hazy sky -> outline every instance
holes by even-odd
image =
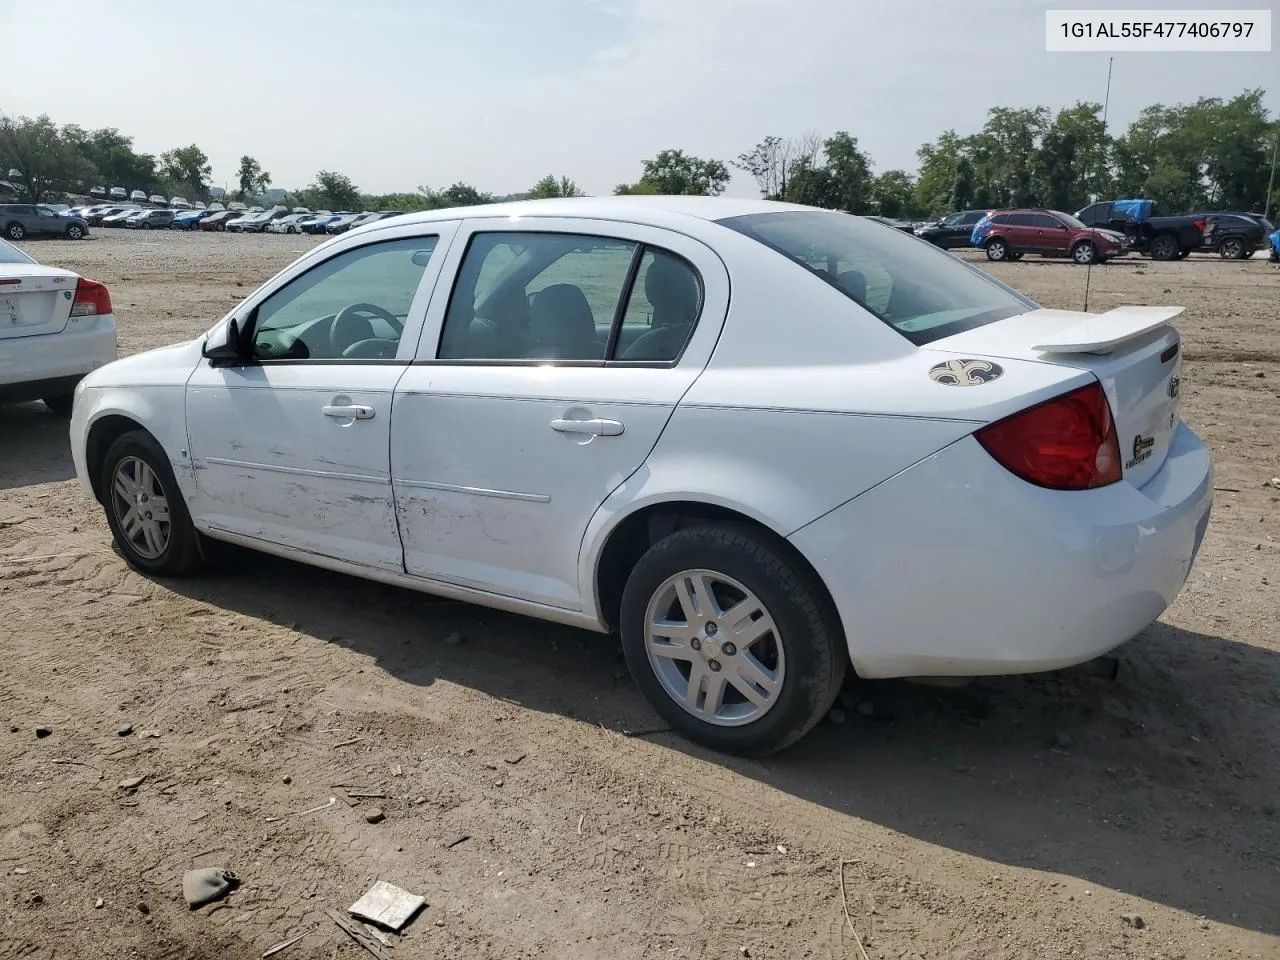
[[[1107,5],[1034,0],[393,0],[0,0],[0,111],[96,127],[113,126],[135,137],[136,149],[156,153],[195,141],[210,155],[217,185],[232,182],[240,154],[255,155],[281,187],[305,186],[320,167],[345,172],[367,191],[384,192],[464,180],[495,194],[524,190],[544,173],[568,174],[593,194],[639,178],[642,160],[669,146],[728,161],[766,135],[848,129],[873,156],[877,170],[916,167],[915,148],[949,126],[964,134],[979,129],[989,106],[1068,105],[1078,99],[1103,100],[1107,55],[1044,52],[1044,10]],[[1116,54],[1111,99],[1112,130],[1122,129],[1146,104],[1235,94],[1247,87],[1266,86],[1273,115],[1280,107],[1279,47],[1270,53]],[[1128,0],[1123,7],[1214,7],[1214,3]],[[738,173],[729,193],[753,196],[754,182]],[[1234,0],[1232,7],[1277,8],[1279,0]]]

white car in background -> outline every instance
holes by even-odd
[[[12,245],[0,239],[0,402],[42,400],[53,412],[65,416],[71,413],[74,388],[84,375],[116,359],[116,329],[109,292],[104,285],[82,278],[72,271],[42,265]]]
[[[1091,659],[1132,638],[1160,615],[1184,585],[1210,516],[1213,478],[1209,451],[1178,417],[1180,336],[1168,322],[1181,308],[1123,306],[1099,315],[1044,309],[976,268],[906,233],[848,214],[762,201],[691,197],[614,197],[538,201],[410,214],[359,228],[306,252],[199,339],[120,360],[81,382],[70,427],[73,455],[82,486],[101,502],[119,549],[138,570],[163,577],[195,572],[209,540],[226,541],[360,576],[598,631],[617,630],[637,685],[673,728],[718,750],[759,753],[781,749],[810,729],[831,706],[849,667],[864,678],[985,675],[1052,670]]]

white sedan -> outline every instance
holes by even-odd
[[[116,359],[116,329],[109,292],[104,285],[78,276],[73,271],[42,265],[9,243],[0,239],[0,402],[42,400],[56,414],[65,416],[71,413],[74,387],[84,375]]]
[[[198,570],[209,540],[226,541],[364,577],[603,632],[618,630],[633,677],[657,710],[683,734],[720,750],[761,753],[790,745],[828,711],[849,668],[864,678],[979,675],[1052,670],[1096,657],[1138,634],[1173,601],[1186,579],[1211,514],[1211,456],[1178,416],[1179,335],[1168,323],[1180,308],[1122,307],[1097,316],[1044,308],[914,236],[847,214],[761,201],[679,197],[550,200],[413,214],[356,230],[314,248],[251,295],[201,338],[112,363],[80,384],[70,433],[82,486],[102,503],[119,549],[139,570],[164,577]]]

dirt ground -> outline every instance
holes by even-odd
[[[861,958],[842,900],[842,865],[849,915],[869,958],[1280,958],[1280,491],[1265,484],[1280,473],[1280,271],[1263,260],[1157,263],[1133,259],[1093,269],[1091,309],[1127,303],[1184,305],[1184,416],[1216,453],[1216,508],[1202,553],[1181,598],[1154,627],[1123,648],[1116,681],[1072,675],[985,680],[955,691],[884,682],[851,685],[836,715],[786,755],[761,763],[715,756],[667,734],[631,684],[614,641],[248,554],[206,579],[159,583],[132,573],[112,550],[102,513],[74,483],[65,425],[37,403],[0,409],[0,793],[0,958],[248,958],[305,931],[279,958],[365,956],[323,912],[345,909],[379,877],[424,895],[430,903],[394,948],[397,958]],[[285,236],[151,235],[99,230],[91,241],[29,244],[35,256],[110,284],[125,355],[194,335],[314,241]],[[1086,271],[1071,264],[1027,260],[994,271],[1047,306],[1080,307]],[[243,884],[225,903],[189,912],[179,893],[182,872],[195,864],[231,867]],[[336,796],[335,783],[386,796],[304,813]],[[387,819],[365,822],[375,803]]]

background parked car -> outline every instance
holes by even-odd
[[[140,212],[138,208],[134,207],[126,207],[120,209],[115,213],[103,217],[101,221],[101,226],[112,228],[123,227],[126,220]]]
[[[869,215],[867,219],[878,222],[885,225],[904,232],[913,233],[913,228],[911,224],[893,218],[876,215]]]
[[[1080,264],[1100,262],[1127,252],[1126,236],[1113,231],[1089,227],[1070,214],[1044,209],[995,210],[976,225],[971,236],[971,245],[984,248],[990,261],[1017,260],[1027,253],[1048,257],[1068,257]]]
[[[125,221],[124,225],[129,228],[149,230],[150,229],[163,229],[168,227],[173,221],[175,214],[174,210],[162,209],[151,209],[142,211]]]
[[[286,216],[280,217],[266,224],[265,232],[292,234],[301,233],[301,223],[312,218],[310,213],[293,213]]]
[[[105,198],[107,195],[106,187],[102,186],[94,186],[89,190],[89,195],[96,198]]]
[[[198,228],[203,231],[225,231],[228,221],[236,218],[240,215],[236,211],[226,210],[214,211],[212,215],[199,221]]]
[[[1217,252],[1224,259],[1242,259],[1250,257],[1256,250],[1267,247],[1267,236],[1276,228],[1261,215],[1230,212],[1204,212],[1188,214],[1192,217],[1205,220],[1203,252]]]
[[[210,215],[208,211],[204,210],[192,210],[188,211],[180,211],[176,213],[170,225],[170,229],[185,230],[190,230],[194,229],[200,220]]]
[[[29,236],[62,236],[77,241],[88,234],[88,222],[79,216],[64,217],[48,205],[16,204],[1,204],[0,209],[0,234],[10,240],[19,241]]]
[[[310,234],[324,234],[328,225],[333,223],[342,218],[337,214],[326,214],[324,215],[318,215],[308,220],[304,220],[300,225],[301,230],[305,233]]]
[[[157,194],[153,194],[148,198],[149,202],[161,205],[167,204],[167,199],[161,195]]]
[[[973,230],[977,223],[991,211],[987,209],[959,211],[949,214],[934,223],[930,223],[916,230],[916,235],[940,247],[948,249],[959,247],[968,247]]]
[[[71,412],[75,386],[85,374],[116,359],[115,325],[109,292],[104,285],[80,277],[72,271],[41,265],[28,255],[0,239],[0,282],[5,292],[3,306],[6,323],[0,329],[0,400],[10,402],[42,399],[54,413],[65,416]]]
[[[130,200],[137,202],[147,202],[147,194],[143,191],[139,189],[135,189],[130,194]]]
[[[87,222],[92,226],[98,226],[103,225],[105,218],[126,212],[136,212],[136,208],[117,204],[107,204],[98,206],[86,216]]]
[[[330,234],[342,234],[353,228],[372,222],[378,218],[378,214],[369,212],[354,214],[342,217],[327,226],[325,231]]]
[[[109,195],[111,199],[125,200],[129,193],[122,187],[117,186],[110,188]]]

